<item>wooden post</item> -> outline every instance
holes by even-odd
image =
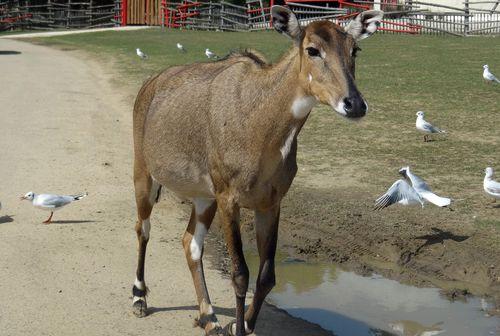
[[[273,27],[272,15],[271,14],[269,19],[270,23],[270,28],[274,28]],[[271,9],[274,5],[274,0],[270,0],[270,8],[269,12],[271,13]]]
[[[164,28],[165,28],[165,24],[166,6],[166,0],[162,0],[161,3],[160,16],[161,14],[161,27]]]
[[[212,25],[212,9],[213,5],[211,0],[209,3],[209,19],[208,17],[209,21],[208,26]]]
[[[264,7],[262,0],[259,1],[261,8],[261,12],[264,25],[265,28],[267,22],[265,14]]]
[[[223,20],[224,4],[225,3],[221,2],[220,7],[220,25],[219,29],[223,30],[224,22]]]
[[[464,25],[464,36],[466,36],[469,34],[470,28],[469,26],[470,22],[470,17],[469,0],[465,0],[464,4],[465,8]]]
[[[52,21],[52,25],[54,23],[53,20],[53,8],[52,1],[50,0],[48,0],[47,7],[48,13],[48,17]]]
[[[252,15],[250,11],[251,9],[251,3],[247,1],[246,6],[247,4],[247,12],[249,27],[250,29],[253,28],[252,21],[251,19]]]
[[[66,28],[69,28],[70,24],[70,20],[71,4],[71,0],[68,0],[68,6],[66,12]]]

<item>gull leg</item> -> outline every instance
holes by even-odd
[[[52,215],[53,217],[53,212],[51,212],[50,216],[47,220],[42,223],[47,224],[51,223]]]

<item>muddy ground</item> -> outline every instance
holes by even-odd
[[[326,190],[305,187],[299,183],[292,187],[283,204],[279,235],[279,247],[293,257],[313,261],[327,261],[336,263],[362,274],[378,273],[401,282],[418,286],[436,286],[443,289],[443,294],[453,299],[462,298],[470,293],[494,297],[498,307],[500,295],[500,261],[498,232],[491,227],[464,224],[466,215],[457,210],[447,210],[427,212],[419,208],[392,208],[381,211],[372,211],[373,201],[363,194],[341,189]],[[247,245],[254,245],[254,235],[251,214],[247,213],[244,219],[244,228]],[[499,210],[490,205],[484,205],[495,211]]]

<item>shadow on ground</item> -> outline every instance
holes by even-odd
[[[13,216],[5,215],[0,217],[0,224],[9,223],[14,221]]]
[[[0,55],[18,55],[22,53],[18,51],[8,50],[0,50]]]
[[[98,221],[90,220],[59,220],[57,221],[53,221],[48,225],[53,224],[77,224],[94,223],[98,223]]]

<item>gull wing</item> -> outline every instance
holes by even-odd
[[[425,192],[420,192],[419,195],[424,199],[431,203],[436,205],[440,207],[445,207],[450,205],[451,203],[451,199],[449,198],[441,197],[429,191],[423,191]]]
[[[489,191],[493,193],[497,193],[500,194],[500,183],[492,180],[491,180],[487,182],[485,186]]]
[[[440,129],[434,126],[430,123],[426,121],[423,121],[422,126],[422,128],[431,133],[440,133],[441,131]]]
[[[405,205],[423,203],[421,198],[414,188],[409,185],[405,180],[401,179],[393,184],[387,191],[384,195],[381,196],[376,200],[374,209],[377,210],[382,209],[396,203],[399,203]]]
[[[431,192],[430,188],[425,181],[416,175],[409,171],[407,171],[407,175],[410,180],[413,187],[418,193],[425,192]]]
[[[449,206],[451,203],[451,199],[438,196],[432,192],[430,188],[426,182],[422,179],[416,175],[410,172],[407,172],[407,175],[411,182],[413,187],[420,196],[427,201],[440,207]]]
[[[73,201],[73,197],[69,196],[64,196],[45,194],[43,194],[38,196],[39,199],[36,201],[42,206],[52,208],[58,208],[66,205],[72,202]]]
[[[498,80],[494,74],[489,71],[488,71],[486,75],[486,76],[489,80],[496,81]]]

